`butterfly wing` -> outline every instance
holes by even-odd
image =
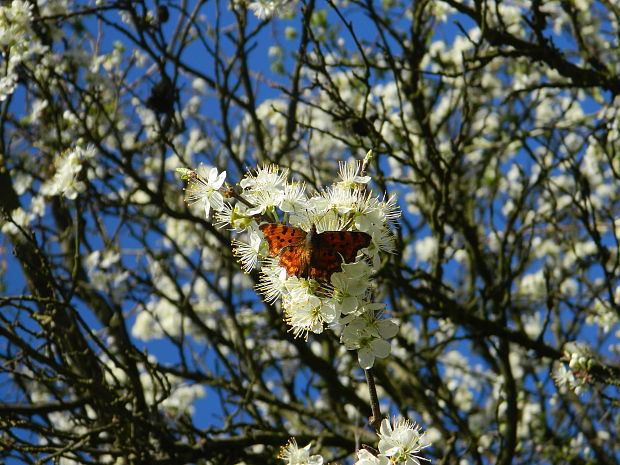
[[[307,233],[301,229],[277,223],[266,223],[259,226],[267,241],[270,255],[280,257],[279,265],[286,269],[288,275],[321,280],[328,280],[334,272],[340,271],[342,262],[349,263],[354,261],[358,251],[370,244],[371,236],[363,232],[341,231],[331,231],[317,234],[315,227],[311,229],[310,248],[306,243]]]
[[[269,254],[273,256],[280,256],[279,265],[286,269],[288,276],[296,276],[304,278],[308,278],[309,268],[309,260],[308,251],[305,245],[305,241],[307,233],[301,229],[276,223],[269,223],[258,226],[264,235],[269,247]]]
[[[326,249],[332,249],[336,254],[341,255],[345,263],[350,263],[354,261],[358,251],[361,249],[369,246],[371,241],[371,236],[368,234],[363,232],[347,231],[328,231],[319,235],[320,239],[320,246],[321,250]]]
[[[335,250],[328,248],[321,248],[323,249],[314,250],[312,256],[312,262],[309,273],[309,277],[318,280],[322,280],[329,281],[331,275],[335,272],[341,271],[342,258]]]
[[[310,278],[328,280],[334,272],[341,271],[342,262],[349,263],[353,262],[359,250],[370,245],[371,236],[363,232],[341,231],[331,231],[318,234],[317,244],[313,251],[310,270]]]
[[[266,223],[259,226],[259,228],[263,233],[269,247],[269,254],[273,256],[281,255],[284,251],[290,250],[293,247],[298,246],[304,243],[307,233],[301,229],[277,223]]]
[[[280,258],[279,265],[287,270],[287,276],[295,276],[308,279],[310,270],[308,252],[304,247],[300,246],[295,247],[288,247],[283,249],[280,253]]]

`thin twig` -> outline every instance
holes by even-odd
[[[374,377],[370,369],[365,369],[364,372],[365,374],[370,396],[372,414],[369,418],[368,423],[374,427],[376,431],[379,431],[380,425],[383,418],[381,412],[378,398],[375,384]]]

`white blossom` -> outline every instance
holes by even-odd
[[[342,180],[341,183],[345,186],[351,188],[355,187],[358,184],[368,184],[370,180],[370,176],[360,176],[361,167],[362,163],[355,161],[346,163],[342,162],[339,163],[339,175]]]
[[[310,332],[320,334],[324,328],[324,324],[333,322],[338,315],[334,307],[326,304],[321,298],[314,294],[308,285],[296,277],[292,277],[287,280],[287,286],[290,291],[283,296],[283,306],[285,310],[285,320],[291,327],[291,329],[296,336],[306,335]]]
[[[205,216],[209,218],[210,209],[212,208],[217,211],[224,209],[224,199],[220,189],[224,183],[226,175],[226,170],[219,173],[215,167],[207,169],[201,165],[192,175],[188,176],[188,182],[186,202],[189,204],[200,203],[204,209]]]
[[[299,448],[295,439],[291,438],[286,445],[281,448],[279,457],[287,463],[287,465],[323,465],[323,457],[319,455],[310,455],[311,442],[302,448]]]
[[[418,455],[425,448],[430,446],[425,437],[425,433],[421,433],[421,427],[404,418],[394,418],[392,425],[388,419],[384,419],[381,424],[379,435],[380,439],[379,444],[379,451],[395,463],[401,463],[405,465],[420,465],[420,460],[431,461]]]
[[[271,19],[272,17],[277,16],[278,10],[279,5],[280,7],[280,2],[272,0],[255,0],[248,5],[248,8],[253,11],[256,17],[261,20]]]
[[[379,454],[381,455],[376,456],[372,454],[366,449],[361,449],[357,451],[357,460],[353,465],[389,465],[389,460],[386,456]]]
[[[287,170],[280,171],[279,167],[272,165],[266,165],[259,168],[253,173],[247,173],[245,178],[240,182],[240,186],[244,189],[243,194],[246,199],[255,206],[248,213],[255,214],[261,213],[269,208],[280,205],[284,198]]]
[[[250,242],[248,243],[242,241],[234,240],[232,244],[233,246],[233,254],[238,257],[239,261],[242,263],[242,267],[245,272],[249,272],[257,266],[259,257],[260,249],[263,242],[259,234],[254,231],[250,231]]]
[[[33,18],[33,4],[20,0],[14,0],[9,4],[0,6],[0,47],[3,51],[3,59],[0,63],[0,101],[3,101],[13,93],[17,87],[19,66],[35,55],[40,54],[46,50],[39,42],[32,30],[31,25]]]
[[[86,183],[79,177],[85,162],[95,157],[95,150],[94,146],[90,145],[85,149],[78,147],[68,150],[55,159],[55,174],[51,179],[43,183],[41,187],[41,194],[49,197],[58,195],[62,195],[69,199],[75,199],[78,195],[86,190]]]
[[[562,363],[558,362],[552,374],[552,378],[553,378],[557,386],[561,389],[565,389],[567,388],[574,392],[577,395],[583,392],[585,384],[581,381],[576,378],[572,370],[568,368]]]
[[[341,335],[341,341],[348,350],[358,350],[358,359],[361,367],[365,369],[371,368],[374,364],[375,358],[384,358],[388,356],[391,350],[390,345],[386,340],[395,336],[398,331],[398,326],[391,320],[378,318],[376,311],[383,306],[380,304],[368,304],[361,315],[354,318],[348,321]]]

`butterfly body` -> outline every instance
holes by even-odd
[[[289,276],[295,276],[329,281],[332,273],[341,271],[342,263],[350,263],[354,261],[358,251],[370,244],[371,237],[367,233],[350,231],[329,231],[318,233],[315,225],[311,225],[309,233],[299,228],[276,223],[267,223],[259,226],[268,243],[270,255],[280,257],[280,266],[285,268]]]

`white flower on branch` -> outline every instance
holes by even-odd
[[[224,197],[219,190],[223,186],[226,175],[226,170],[219,173],[215,167],[207,169],[201,165],[193,174],[187,176],[188,182],[186,202],[190,205],[196,203],[200,203],[204,209],[205,216],[208,218],[211,207],[216,211],[224,210]]]
[[[86,184],[79,176],[82,170],[84,163],[95,156],[95,150],[94,146],[90,145],[85,149],[78,147],[69,150],[60,155],[55,161],[55,166],[56,170],[54,176],[41,186],[41,194],[49,197],[58,195],[62,195],[69,199],[75,199],[78,195],[86,190]]]
[[[357,451],[357,460],[353,465],[389,465],[389,459],[385,456],[382,455],[376,456],[371,453],[365,449],[361,449]]]
[[[279,207],[284,199],[286,184],[287,170],[280,171],[279,167],[272,165],[266,165],[257,169],[254,173],[250,172],[246,174],[246,176],[239,184],[244,190],[244,197],[255,207],[248,212],[249,215],[262,213],[267,209],[275,206]]]
[[[371,179],[370,176],[360,176],[361,169],[362,167],[361,163],[356,162],[344,163],[340,162],[339,165],[339,175],[342,180],[341,183],[348,187],[355,187],[356,184],[368,184]]]
[[[234,240],[232,241],[233,248],[233,254],[237,256],[242,265],[243,270],[248,273],[257,266],[259,257],[262,240],[258,233],[254,231],[250,231],[250,242],[248,243],[242,241]]]
[[[256,17],[261,20],[265,20],[277,17],[282,17],[289,13],[291,9],[291,4],[290,0],[255,0],[248,5],[248,8],[253,11]]]
[[[302,448],[299,448],[295,439],[291,438],[286,445],[281,448],[279,458],[287,462],[287,465],[323,465],[323,457],[319,455],[310,455],[311,442]]]
[[[371,368],[374,364],[375,358],[386,358],[390,353],[391,349],[390,345],[386,340],[395,336],[398,331],[398,325],[391,320],[379,318],[380,312],[384,307],[383,304],[366,304],[359,316],[355,316],[351,319],[343,319],[348,322],[341,335],[341,340],[348,350],[358,350],[358,359],[361,367],[365,369]]]
[[[401,463],[405,465],[420,465],[420,460],[431,461],[418,455],[423,449],[431,445],[426,439],[425,434],[421,432],[421,427],[414,422],[401,418],[394,418],[392,424],[388,419],[384,419],[381,424],[379,435],[380,439],[379,444],[379,450],[381,454],[390,458],[391,463]]]

